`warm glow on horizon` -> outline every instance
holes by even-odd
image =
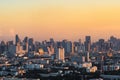
[[[0,38],[6,37],[5,39],[11,38],[11,36],[13,40],[14,35],[17,34],[21,35],[21,37],[28,36],[33,37],[37,40],[41,40],[48,39],[52,37],[56,39],[57,40],[66,39],[66,38],[70,40],[78,40],[79,38],[84,39],[84,36],[89,35],[93,36],[93,40],[97,40],[99,38],[104,38],[106,39],[112,35],[116,36],[116,37],[120,38],[120,1],[118,0],[83,0],[35,0],[1,0],[0,3]]]

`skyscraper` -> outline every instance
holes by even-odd
[[[17,46],[18,43],[20,43],[20,39],[18,35],[16,35],[15,38],[15,45]]]
[[[34,51],[34,43],[32,42],[34,42],[33,38],[29,38],[28,43],[28,51]]]
[[[63,47],[59,47],[61,48],[58,48],[57,59],[60,60],[64,60],[65,58],[65,51]]]
[[[34,40],[32,39],[34,38],[29,38],[28,43],[30,44],[28,45],[33,45]]]
[[[25,37],[23,41],[25,43],[29,42],[28,41],[28,37]]]
[[[50,38],[50,43],[54,43],[54,39],[52,38]]]
[[[9,45],[8,48],[8,54],[6,54],[10,57],[12,57],[16,55],[16,46],[14,45]]]
[[[86,36],[85,41],[85,51],[90,51],[91,49],[91,37],[90,36]]]
[[[23,41],[23,51],[24,49],[27,53],[28,51],[28,37],[25,37]]]
[[[48,47],[47,47],[49,55],[55,54],[54,53],[54,47],[53,49],[52,45]]]
[[[90,60],[90,56],[88,51],[87,53],[87,62],[91,61]]]
[[[4,41],[1,41],[0,48],[0,53],[4,53],[6,50],[6,45]]]
[[[21,45],[19,44],[17,44],[16,49],[16,53],[20,54],[21,53],[23,49]]]
[[[98,46],[99,44],[99,51],[103,51],[104,49],[105,44],[104,46],[105,43],[105,40],[103,39],[99,39]]]
[[[74,54],[75,48],[75,46],[73,42],[72,43],[72,54]]]
[[[72,42],[67,40],[63,40],[62,42],[62,46],[65,50],[65,56],[69,56],[72,51]]]

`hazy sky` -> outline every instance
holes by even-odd
[[[80,38],[83,39],[85,35],[91,35],[93,40],[95,40],[102,37],[106,39],[107,38],[111,35],[115,35],[115,36],[120,38],[120,0],[0,0],[0,38],[3,39],[14,39],[15,34],[19,34],[22,38],[27,35],[27,36],[34,37],[36,41],[37,40],[43,40],[48,39],[51,37],[55,38],[55,40],[67,39],[72,40],[76,40]]]

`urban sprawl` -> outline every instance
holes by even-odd
[[[113,36],[111,36],[108,40],[100,39],[98,41],[94,42],[91,41],[91,36],[85,36],[85,40],[83,43],[80,38],[78,41],[70,41],[65,39],[60,41],[54,41],[53,37],[49,39],[51,40],[46,40],[41,42],[37,41],[33,41],[35,39],[26,37],[22,40],[20,38],[17,34],[15,37],[15,43],[14,41],[10,41],[4,42],[6,41],[1,41],[0,46],[0,78],[6,80],[14,80],[18,79],[31,80],[120,80],[120,39],[117,38]]]

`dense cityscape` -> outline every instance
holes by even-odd
[[[120,0],[0,0],[0,80],[120,80]]]
[[[56,41],[52,38],[50,38],[50,40],[41,41],[43,42],[36,41],[35,42],[33,38],[25,37],[22,41],[19,36],[20,35],[16,35],[15,38],[15,43],[14,41],[10,41],[4,42],[6,41],[1,41],[0,46],[0,73],[1,79],[6,80],[18,79],[33,80],[82,80],[120,80],[120,39],[116,38],[117,37],[111,36],[106,42],[104,39],[100,39],[96,42],[92,42],[91,37],[92,36],[85,36],[85,42],[84,40],[83,44],[81,39],[78,40],[73,42],[65,39],[61,41]]]

